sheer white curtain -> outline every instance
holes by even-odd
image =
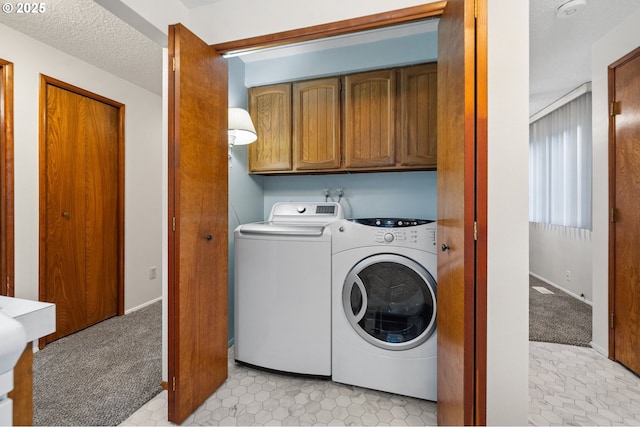
[[[531,222],[546,223],[587,229],[591,228],[592,131],[591,108],[591,93],[588,92],[536,121],[530,125],[530,143],[529,218]]]

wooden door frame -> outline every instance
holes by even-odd
[[[488,186],[488,93],[487,0],[475,0],[476,13],[475,24],[475,44],[472,48],[476,57],[474,89],[476,95],[474,109],[475,129],[469,129],[475,142],[465,149],[465,157],[476,164],[468,166],[475,171],[465,178],[465,187],[470,189],[465,195],[465,200],[474,212],[475,222],[465,223],[465,245],[475,249],[465,252],[465,266],[472,266],[465,276],[465,288],[472,287],[473,302],[464,308],[473,323],[466,328],[465,344],[473,348],[468,353],[471,369],[465,370],[464,424],[486,425],[486,371],[487,349],[487,229],[488,219],[487,208]],[[445,0],[397,10],[303,28],[211,45],[215,50],[222,54],[283,45],[417,21],[442,16],[449,1]],[[474,237],[475,226],[477,231],[477,241]]]
[[[609,167],[609,212],[613,212],[616,207],[616,142],[615,115],[609,114],[609,119],[608,124],[609,128],[608,143]],[[616,241],[615,237],[616,227],[616,223],[610,219],[609,224],[609,235],[608,279],[608,318],[613,320],[615,313],[615,275]],[[640,56],[640,47],[638,47],[610,65],[608,69],[608,105],[612,105],[615,100],[615,72],[616,68],[633,59]],[[612,360],[616,361],[615,346],[615,332],[613,328],[613,321],[609,320],[608,358]]]
[[[40,74],[39,133],[39,252],[39,300],[43,300],[45,292],[45,273],[46,269],[44,264],[46,219],[45,213],[46,199],[45,189],[46,177],[47,97],[47,86],[51,85],[111,106],[118,109],[119,113],[118,122],[118,155],[117,163],[118,171],[117,200],[118,248],[118,270],[117,274],[118,280],[117,288],[118,300],[118,316],[125,315],[124,304],[124,241],[125,214],[124,207],[124,157],[125,141],[124,137],[125,105],[113,100],[46,75]],[[40,348],[44,347],[44,338],[39,341]]]
[[[0,59],[0,116],[0,222],[0,234],[2,235],[0,243],[0,296],[15,296],[14,281],[14,259],[15,255],[14,240],[14,157],[13,122],[13,63]]]

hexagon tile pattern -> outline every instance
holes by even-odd
[[[269,425],[285,426],[290,425],[421,425],[437,425],[435,402],[418,399],[341,384],[326,380],[273,373],[234,364],[232,350],[229,356],[229,373],[227,381],[181,425],[232,426]],[[167,421],[167,392],[163,391],[120,425],[133,426],[174,425]]]
[[[366,425],[403,425],[424,426],[437,424],[436,403],[332,382],[271,373],[234,364],[232,349],[229,358],[229,379],[182,425]],[[629,371],[590,348],[535,342],[530,342],[529,397],[529,424],[537,426],[564,425],[584,426],[605,425],[640,425],[640,378]],[[121,424],[125,426],[173,425],[167,421],[167,392],[162,392]]]
[[[591,348],[536,342],[530,342],[529,395],[529,424],[539,426],[561,425],[584,426],[640,425],[640,378],[629,371],[620,364],[613,362]]]

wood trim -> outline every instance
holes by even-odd
[[[487,271],[488,249],[487,245],[488,227],[488,40],[487,0],[476,0],[477,7],[476,28],[476,176],[476,214],[477,230],[476,253],[476,271],[475,284],[476,288],[475,315],[475,380],[474,425],[486,425],[487,354],[487,291],[488,275]]]
[[[615,116],[609,114],[608,123],[608,141],[609,169],[608,173],[609,185],[609,202],[608,207],[609,213],[615,208],[616,180],[616,164],[615,153],[616,149],[615,132]],[[608,259],[608,319],[615,313],[615,269],[616,251],[615,224],[609,219],[608,234],[609,232],[608,245],[609,254]],[[617,63],[608,66],[608,106],[615,100],[615,69]],[[609,359],[616,360],[615,349],[615,332],[608,320],[608,346],[609,348],[608,355]]]
[[[168,232],[168,272],[167,276],[168,286],[168,344],[167,348],[168,366],[167,390],[171,393],[169,389],[169,384],[174,384],[177,374],[176,369],[179,355],[176,349],[179,337],[176,325],[179,320],[177,311],[178,295],[176,287],[176,281],[179,276],[177,269],[176,255],[179,251],[179,228],[174,226],[179,220],[179,200],[176,193],[177,185],[176,181],[179,177],[179,164],[176,160],[179,152],[180,142],[180,136],[177,132],[176,123],[179,118],[176,106],[176,100],[180,98],[179,94],[180,88],[176,83],[180,76],[180,67],[175,67],[176,56],[180,55],[180,46],[176,26],[170,24],[168,38],[169,42],[168,51],[168,140],[174,140],[173,146],[169,143],[168,154]],[[177,410],[174,400],[168,401],[168,419],[172,419]]]
[[[403,24],[428,18],[439,17],[444,11],[447,1],[439,1],[437,2],[354,18],[340,21],[259,36],[211,45],[215,50],[222,54],[226,54],[232,52],[284,45],[318,39],[399,24]]]
[[[124,229],[125,225],[124,186],[125,174],[124,176],[125,130],[124,124],[125,118],[125,105],[119,102],[46,75],[40,74],[39,123],[39,202],[41,207],[46,206],[46,198],[43,190],[45,181],[46,150],[47,100],[47,86],[51,85],[114,107],[119,109],[118,152],[118,208],[118,266],[118,315],[125,315],[124,304]],[[39,218],[39,300],[46,301],[47,297],[44,276],[45,267],[43,254],[45,250],[44,231],[46,227],[45,218],[41,208]],[[43,348],[46,342],[42,337],[39,341],[39,348]]]
[[[14,125],[13,112],[13,63],[0,59],[0,77],[2,81],[0,88],[0,128],[0,223],[2,238],[0,244],[0,295],[11,297],[15,295],[15,280],[14,275],[15,269],[14,204],[14,140],[13,129]]]
[[[31,426],[33,423],[33,351],[32,342],[28,342],[14,369],[14,387],[12,391],[8,393],[8,397],[13,400],[13,425],[18,426]]]

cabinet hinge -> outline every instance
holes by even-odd
[[[617,212],[616,208],[611,208],[610,217],[610,219],[611,223],[615,223],[617,218]]]
[[[477,19],[478,17],[478,1],[476,0],[474,2],[474,18]]]
[[[610,104],[610,116],[613,116],[621,114],[621,105],[620,101],[615,101]]]
[[[172,391],[176,391],[176,379],[174,376],[172,379]]]
[[[615,328],[615,313],[612,312],[610,316],[610,328],[613,329]]]
[[[176,232],[176,219],[174,216],[172,219],[172,231]]]
[[[172,71],[174,71],[175,73],[176,67],[176,59],[174,56],[172,59]]]
[[[474,221],[474,240],[477,241],[478,239],[478,234],[477,221]]]

